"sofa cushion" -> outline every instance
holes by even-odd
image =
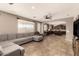
[[[34,41],[38,41],[43,40],[43,36],[35,35],[33,36],[32,36]]]
[[[11,40],[16,39],[16,34],[8,34],[8,40]]]
[[[35,34],[33,33],[24,33],[24,37],[33,36]]]
[[[16,36],[16,38],[20,38],[24,37],[24,34],[22,33],[17,33]]]
[[[0,42],[0,46],[3,48],[8,47],[13,45],[15,44],[9,41],[2,41],[4,42]]]
[[[0,43],[2,41],[6,41],[7,39],[7,34],[0,34]]]
[[[31,37],[23,37],[25,38],[20,38],[12,40],[8,40],[11,42],[13,42],[19,45],[25,43],[26,43],[33,40],[33,38]]]
[[[0,55],[2,55],[3,54],[3,50],[1,46],[0,47]]]
[[[27,37],[30,35],[26,33],[25,34],[24,32],[24,36]]]

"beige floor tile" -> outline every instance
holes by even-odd
[[[25,49],[25,56],[73,56],[72,44],[71,46],[70,42],[66,41],[65,39],[65,35],[61,36],[51,35],[46,37],[45,37],[43,41],[39,42],[31,42],[27,44],[22,45],[22,47],[26,48]]]

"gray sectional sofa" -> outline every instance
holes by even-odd
[[[0,55],[3,56],[23,56],[24,54],[24,48],[14,43],[7,41],[3,41],[5,42],[0,42],[0,45],[1,49],[0,47],[1,51]]]
[[[0,55],[3,56],[23,56],[24,54],[24,48],[20,46],[22,44],[33,41],[39,41],[43,39],[43,36],[37,35],[32,34],[34,33],[27,33],[29,34],[25,33],[18,33],[16,34],[0,34]]]

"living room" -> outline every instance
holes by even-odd
[[[79,4],[63,4],[65,3],[61,4],[45,3],[3,3],[1,4],[0,5],[0,55],[3,56],[74,56],[74,52],[72,47],[73,45],[72,43],[74,38],[73,31],[73,24],[76,19],[77,21],[78,15],[79,10],[78,7]],[[77,51],[76,53],[75,51],[75,55],[78,55]],[[72,12],[75,10],[76,10],[76,12]],[[67,52],[68,51],[70,52]]]

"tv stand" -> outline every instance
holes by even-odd
[[[73,46],[74,56],[79,56],[79,38],[76,39],[75,37],[73,41]]]

